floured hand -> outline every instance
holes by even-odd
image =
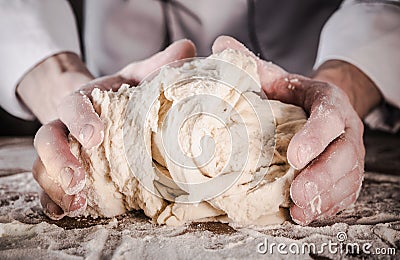
[[[363,132],[363,125],[345,92],[339,88],[331,84],[296,75],[289,74],[276,66],[258,58],[258,70],[263,88],[269,98],[303,107],[309,114],[309,119],[302,129],[293,137],[289,145],[287,155],[292,166],[300,171],[291,186],[291,197],[294,203],[291,209],[291,215],[294,221],[300,224],[306,225],[316,219],[331,216],[348,207],[356,201],[362,184],[364,169],[364,161],[365,151],[362,138]],[[222,36],[217,39],[213,46],[213,52],[220,52],[227,48],[239,50],[255,57],[243,44],[230,37]]]
[[[159,53],[144,61],[132,63],[114,75],[101,78],[91,81],[81,89],[63,100],[58,108],[58,113],[60,120],[53,121],[41,127],[35,137],[34,144],[39,156],[33,167],[33,175],[45,192],[40,199],[46,215],[54,219],[59,219],[66,215],[77,216],[86,209],[86,197],[82,190],[85,185],[85,173],[79,162],[71,153],[67,139],[68,131],[86,148],[91,148],[101,143],[103,138],[103,125],[99,117],[94,110],[88,96],[95,87],[106,90],[119,88],[122,83],[136,84],[154,70],[161,66],[179,59],[192,57],[196,54],[194,45],[189,40],[181,40],[171,45],[164,51]]]

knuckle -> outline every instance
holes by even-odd
[[[336,127],[342,129],[344,128],[344,121],[341,112],[334,106],[332,104],[327,112],[327,116],[332,127]]]
[[[361,119],[356,115],[356,123],[359,135],[362,136],[363,134],[364,129],[364,125]]]
[[[344,100],[345,97],[347,97],[347,94],[340,88],[334,85],[327,83],[326,83],[327,85],[325,89],[327,95],[329,95],[333,100],[340,101]]]

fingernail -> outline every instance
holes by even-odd
[[[86,177],[85,173],[81,167],[75,168],[74,169],[70,167],[65,167],[61,172],[60,174],[61,178],[61,184],[63,189],[66,194],[70,195],[74,195],[81,191],[84,187],[86,183]]]
[[[81,193],[76,195],[75,196],[71,203],[69,208],[68,215],[70,217],[76,217],[82,215],[86,209],[87,204],[87,200],[85,195]]]
[[[63,186],[63,189],[66,190],[68,189],[72,181],[74,174],[74,170],[70,167],[66,167],[64,168],[63,168],[60,174],[61,178],[61,182]]]
[[[80,132],[79,137],[82,143],[83,142],[85,144],[89,143],[89,142],[93,135],[94,131],[94,127],[90,124],[86,124],[81,128]]]
[[[72,186],[72,184],[69,185],[71,186],[65,189],[66,194],[71,195],[77,194],[79,192],[83,189],[86,183],[86,176],[84,176],[79,182],[75,182]],[[78,176],[75,177],[78,178]]]

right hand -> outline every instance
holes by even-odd
[[[103,140],[104,131],[102,122],[94,110],[89,97],[91,92],[95,88],[106,90],[116,90],[124,83],[136,85],[149,74],[161,66],[180,59],[195,57],[195,48],[192,42],[185,40],[181,40],[174,43],[163,51],[143,61],[131,63],[114,75],[93,80],[77,91],[63,99],[58,107],[58,115],[60,119],[51,122],[42,126],[35,136],[34,145],[40,157],[35,161],[32,172],[35,179],[43,189],[40,200],[45,213],[51,218],[57,220],[65,216],[79,216],[86,208],[86,196],[83,191],[85,184],[85,172],[77,159],[71,154],[67,138],[69,132],[87,149],[99,145]]]
[[[360,106],[350,101],[349,94],[345,93],[346,89],[353,91],[355,87],[356,78],[351,77],[350,86],[346,88],[346,80],[339,81],[331,79],[342,78],[344,72],[327,75],[321,71],[319,76],[313,79],[291,74],[272,64],[258,58],[242,44],[231,37],[221,36],[214,42],[213,52],[220,52],[227,48],[235,49],[253,57],[257,62],[260,79],[262,87],[269,98],[296,105],[302,107],[309,115],[307,122],[292,138],[287,149],[287,159],[293,168],[300,170],[291,185],[290,193],[293,204],[290,209],[292,219],[298,224],[307,225],[314,220],[332,216],[354,203],[360,193],[364,170],[364,161],[365,151],[362,138],[363,130],[363,125],[356,111],[363,114],[379,100],[379,96],[370,101],[371,106],[364,103]],[[358,89],[366,90],[367,85],[364,85]],[[331,84],[338,82],[341,88]],[[367,95],[371,95],[374,91],[369,91]]]

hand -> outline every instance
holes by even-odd
[[[39,156],[33,167],[33,175],[45,192],[41,195],[41,203],[46,214],[53,219],[59,219],[65,216],[78,216],[86,209],[86,196],[82,190],[85,184],[85,173],[78,160],[71,153],[67,139],[68,131],[86,148],[91,148],[101,143],[103,138],[103,125],[99,117],[95,112],[90,101],[90,93],[95,88],[100,88],[104,90],[117,90],[123,82],[133,85],[138,83],[157,68],[176,60],[193,57],[195,53],[195,46],[189,40],[181,40],[173,44],[163,51],[141,62],[132,63],[114,75],[101,78],[91,81],[78,91],[63,99],[58,107],[58,113],[60,120],[53,121],[41,127],[35,137],[34,144]]]
[[[291,185],[291,197],[294,203],[290,210],[292,219],[299,224],[306,225],[315,219],[331,216],[346,208],[355,202],[359,194],[363,178],[365,151],[362,138],[363,132],[363,125],[346,93],[354,94],[351,85],[346,85],[346,92],[339,88],[327,82],[318,81],[297,75],[291,75],[275,65],[259,59],[241,44],[231,37],[222,36],[217,39],[213,46],[213,52],[219,52],[227,48],[236,49],[254,57],[258,64],[258,71],[263,89],[269,98],[303,107],[309,113],[309,118],[303,128],[292,138],[287,151],[288,160],[291,165],[300,171]],[[363,103],[363,108],[355,107],[362,113],[372,108]],[[357,93],[361,99],[370,92]],[[370,106],[374,105],[379,98],[369,103]],[[330,77],[332,83],[335,77]]]

